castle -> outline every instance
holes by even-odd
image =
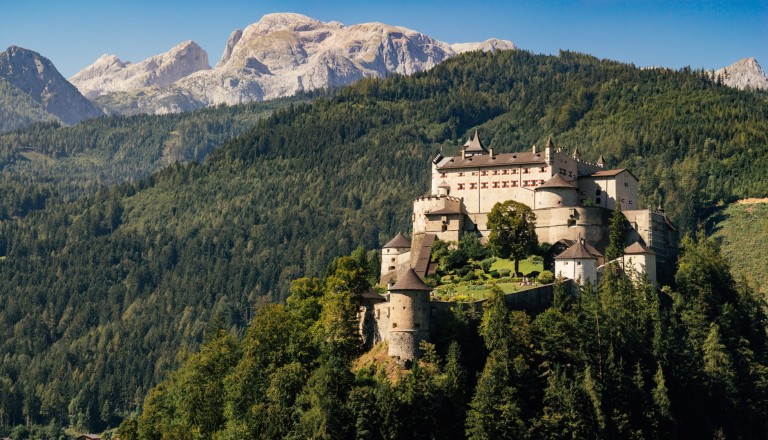
[[[439,307],[429,298],[430,289],[422,280],[435,270],[429,256],[435,240],[458,241],[464,233],[473,233],[484,239],[488,236],[487,215],[496,203],[512,200],[528,205],[536,215],[536,232],[540,243],[549,243],[554,260],[553,273],[580,282],[596,282],[605,262],[604,252],[609,242],[609,221],[614,210],[620,208],[629,222],[628,241],[623,263],[636,274],[642,274],[655,284],[659,277],[668,276],[677,255],[677,230],[661,209],[640,208],[637,196],[638,179],[628,169],[606,169],[602,155],[595,164],[582,160],[577,148],[570,155],[554,147],[551,137],[541,152],[534,145],[529,152],[497,153],[483,144],[477,131],[465,144],[459,156],[445,157],[440,154],[432,160],[431,192],[414,200],[412,240],[399,234],[382,248],[381,283],[388,286],[388,298],[379,298],[368,305],[377,338],[389,341],[389,355],[403,362],[417,358],[419,341],[429,339],[431,318]]]

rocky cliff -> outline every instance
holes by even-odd
[[[715,71],[715,78],[721,78],[724,84],[733,87],[741,89],[759,89],[768,90],[768,78],[754,57],[748,57],[740,60],[731,65]]]
[[[78,88],[83,95],[90,99],[112,92],[125,92],[137,90],[146,87],[155,86],[159,88],[167,87],[180,79],[198,71],[210,69],[207,53],[193,41],[186,41],[176,46],[166,53],[160,54],[134,64],[120,60],[116,55],[103,55],[92,65],[82,70],[70,78],[70,82]]]
[[[184,111],[209,105],[238,103],[270,99],[321,88],[343,86],[365,77],[383,77],[394,73],[409,74],[431,68],[446,59],[464,51],[514,49],[514,44],[508,41],[495,39],[480,43],[447,44],[410,29],[379,23],[367,23],[347,26],[334,21],[325,23],[299,14],[280,13],[266,15],[259,21],[231,34],[221,58],[214,69],[197,71],[168,86],[156,84],[151,87],[127,87],[116,93],[108,93],[99,98],[100,104],[122,113],[148,112],[161,113]],[[97,71],[94,65],[80,73]],[[103,60],[102,64],[115,63],[120,60]],[[74,77],[73,82],[83,84]]]
[[[63,122],[69,124],[74,124],[83,120],[103,115],[103,112],[89,101],[71,84],[60,74],[50,60],[33,51],[11,45],[5,52],[0,53],[0,77],[25,94],[35,102],[39,103],[43,109]]]

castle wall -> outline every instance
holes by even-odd
[[[409,253],[411,248],[382,248],[382,260],[381,273],[384,274],[393,271],[410,260]]]
[[[577,240],[582,237],[589,243],[601,248],[608,244],[608,228],[611,211],[603,208],[593,207],[564,207],[558,208],[534,210],[536,217],[536,232],[540,243],[554,243],[561,239]]]
[[[669,225],[665,215],[661,212],[649,209],[622,211],[632,227],[628,235],[629,241],[640,241],[656,253],[656,270],[658,279],[666,279],[673,276],[674,263],[677,259],[679,248],[678,250],[679,235],[677,231]]]
[[[562,188],[543,188],[536,192],[535,209],[539,209],[565,207],[577,206],[578,202],[578,194],[576,189]]]
[[[655,285],[657,284],[657,269],[656,256],[652,254],[635,254],[631,255],[624,255],[624,269],[635,281],[639,281],[642,278],[643,274]]]

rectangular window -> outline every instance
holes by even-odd
[[[502,188],[508,188],[509,184],[507,181],[503,181],[502,184]]]
[[[539,168],[540,173],[541,172],[545,172],[547,171],[547,167],[545,166],[543,166]]]
[[[468,189],[477,189],[477,184],[475,183],[470,183],[470,188]]]
[[[440,175],[440,177],[445,178],[447,175],[447,173],[443,172],[441,172]]]
[[[530,173],[530,169],[529,167],[525,167],[524,169],[523,167],[523,174],[528,174]]]
[[[518,181],[511,181],[511,186],[513,187],[517,187],[519,186]]]
[[[459,183],[457,186],[457,190],[464,190],[465,188],[465,184],[463,183]]]
[[[628,182],[624,182],[624,186],[627,187],[628,187]]]
[[[502,171],[502,175],[508,175],[509,171],[510,170],[505,169],[503,170]]]
[[[487,170],[483,170],[482,172],[481,170],[481,176],[487,176],[488,174]]]
[[[488,183],[486,182],[482,182],[481,184],[481,188],[485,189],[488,188]]]
[[[516,168],[512,169],[511,170],[511,174],[518,174],[518,169]]]
[[[492,170],[492,175],[497,175],[499,174],[499,170]]]
[[[478,175],[478,171],[473,171],[472,173],[471,171],[471,176],[476,176]]]
[[[566,174],[566,170],[562,168],[560,168],[559,171],[560,174],[564,175]]]
[[[462,177],[466,174],[463,172],[459,172],[458,175],[460,177]]]

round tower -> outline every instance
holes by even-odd
[[[389,288],[389,306],[390,310],[388,338],[389,345],[388,355],[402,364],[414,361],[420,356],[419,342],[429,340],[430,318],[430,289],[411,268],[400,275],[396,283]]]
[[[567,181],[558,174],[556,174],[540,186],[535,188],[536,196],[536,200],[534,209],[556,208],[572,206],[577,206],[578,196],[578,189],[575,184]]]
[[[396,270],[399,265],[398,257],[401,255],[410,251],[411,245],[411,241],[399,232],[396,236],[382,247],[381,272],[382,280],[387,275]]]
[[[587,246],[584,240],[580,238],[576,242],[563,252],[555,257],[555,275],[565,277],[584,284],[587,282],[594,284],[597,282],[597,264],[598,258],[602,256],[594,250]]]

